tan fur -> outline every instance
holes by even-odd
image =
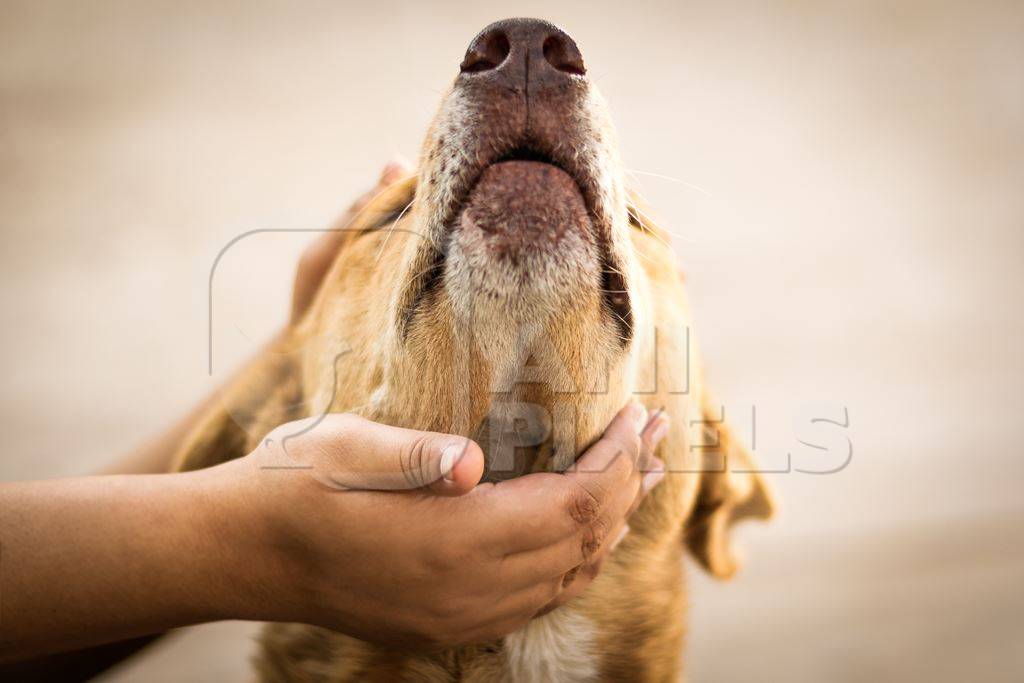
[[[344,245],[307,315],[265,361],[229,391],[223,408],[210,414],[182,450],[179,467],[190,470],[247,453],[269,430],[288,420],[329,412],[352,412],[388,424],[474,436],[490,460],[499,456],[488,429],[509,419],[522,403],[543,406],[554,417],[554,433],[538,449],[515,452],[510,472],[493,474],[496,479],[538,469],[562,469],[599,435],[610,418],[632,393],[651,410],[663,407],[672,418],[672,428],[657,452],[671,472],[629,521],[632,529],[584,596],[502,642],[468,646],[433,656],[416,656],[380,648],[320,628],[276,623],[265,628],[257,668],[265,681],[454,681],[535,680],[670,681],[681,676],[685,612],[683,545],[713,574],[726,577],[736,569],[728,544],[729,526],[742,517],[771,515],[771,499],[759,476],[730,470],[753,468],[750,456],[722,427],[704,421],[719,411],[706,398],[682,283],[663,232],[648,222],[622,189],[610,129],[593,88],[581,96],[578,112],[596,144],[591,146],[597,235],[619,262],[632,304],[632,334],[625,344],[609,325],[600,292],[585,268],[565,269],[558,287],[539,277],[535,292],[484,297],[475,279],[482,270],[459,265],[460,253],[453,246],[444,287],[433,291],[408,315],[450,215],[440,215],[453,188],[441,169],[451,138],[466,115],[466,96],[450,94],[429,134],[418,178],[396,185],[369,204],[349,227]],[[410,206],[398,223],[380,220]],[[502,275],[483,273],[499,291]]]

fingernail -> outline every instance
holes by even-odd
[[[454,483],[453,469],[464,450],[464,445],[460,443],[451,443],[444,448],[441,455],[439,469],[441,478],[448,483]]]
[[[634,403],[634,408],[633,409],[635,417],[637,434],[640,434],[644,429],[648,421],[648,416],[646,408],[642,405],[638,403]]]
[[[630,528],[628,524],[625,524],[620,532],[610,546],[610,550],[614,550],[621,542],[630,531]]]
[[[659,471],[651,471],[644,475],[642,481],[642,490],[645,495],[659,484],[663,479],[665,475],[664,469]]]

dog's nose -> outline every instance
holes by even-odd
[[[460,67],[462,75],[468,78],[506,78],[513,81],[513,85],[525,88],[529,85],[556,85],[567,82],[574,76],[584,76],[586,71],[581,53],[572,38],[556,26],[542,19],[504,19],[487,26],[472,41]]]

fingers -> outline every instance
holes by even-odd
[[[575,466],[566,474],[541,473],[528,475],[493,486],[479,488],[475,495],[480,508],[478,533],[490,543],[492,552],[507,555],[560,545],[568,551],[575,543],[578,549],[574,555],[566,552],[565,557],[575,561],[565,569],[583,561],[606,541],[610,532],[618,527],[637,499],[638,493],[646,493],[636,464],[642,454],[649,454],[647,468],[656,467],[661,461],[652,460],[657,438],[663,438],[665,430],[657,426],[668,419],[663,414],[650,423],[645,423],[646,413],[639,405],[631,404],[618,413],[603,436],[583,454]],[[656,484],[660,474],[648,479],[649,486]],[[644,440],[639,435],[638,424],[644,428]]]
[[[613,539],[612,532],[618,528],[639,497],[642,482],[640,472],[641,458],[650,459],[640,437],[647,424],[647,411],[639,404],[631,403],[621,410],[611,423],[602,438],[582,456],[567,477],[574,483],[582,513],[578,520],[580,524],[573,539],[578,544],[583,562],[589,562],[606,542]]]
[[[582,550],[584,573],[596,575],[596,570],[608,555],[623,539],[629,530],[626,520],[633,514],[647,494],[661,482],[665,475],[663,462],[653,454],[658,444],[667,434],[669,425],[668,416],[660,409],[649,417],[640,435],[640,449],[637,474],[641,477],[639,489],[627,508],[622,519],[616,515],[616,507],[599,523],[598,528],[603,528],[607,525],[614,525],[613,531],[605,538],[609,539],[599,543],[594,551],[588,555],[587,550],[595,545],[592,540],[596,531],[581,530],[581,540],[579,544]]]
[[[647,414],[645,408],[638,403],[630,402],[616,414],[601,438],[582,455],[568,472],[574,477],[576,482],[597,497],[601,497],[605,486],[611,481],[628,477],[632,472],[640,453],[640,434],[647,422]]]
[[[264,442],[266,448],[292,465],[305,467],[324,484],[341,489],[406,490],[427,487],[441,495],[457,496],[468,492],[478,483],[483,471],[483,455],[478,445],[463,437],[383,425],[351,414],[329,414],[324,416],[288,423],[275,429]]]
[[[492,605],[491,616],[476,623],[456,639],[460,643],[478,643],[492,641],[507,635],[526,626],[530,620],[539,615],[542,609],[554,599],[558,589],[553,582],[546,585],[536,585],[507,594],[496,604]]]
[[[627,517],[639,506],[640,502],[664,477],[663,463],[654,454],[655,448],[668,432],[669,419],[661,410],[649,417],[636,406],[627,406],[613,420],[602,439],[583,455],[573,475],[564,475],[561,484],[572,476],[583,477],[586,481],[569,484],[569,505],[548,515],[549,506],[531,504],[521,509],[536,510],[538,515],[526,515],[526,524],[536,524],[536,533],[531,536],[535,544],[543,538],[548,543],[506,556],[503,577],[504,585],[529,587],[531,581],[550,581],[552,575],[560,585],[558,595],[541,608],[539,613],[545,613],[581,594],[598,573],[610,553],[628,532]],[[512,523],[517,533],[523,534],[524,522]],[[551,540],[552,536],[565,533],[568,528],[569,534]],[[537,479],[538,485],[543,486],[547,482]]]
[[[667,416],[661,408],[650,416],[641,436],[641,453],[639,459],[639,467],[642,478],[640,491],[627,512],[627,517],[635,511],[646,496],[665,477],[664,463],[654,454],[658,443],[667,435],[670,424]]]
[[[563,582],[563,588],[560,593],[541,610],[541,614],[546,614],[561,605],[566,604],[582,594],[597,577],[607,556],[602,556],[593,562],[578,568],[568,580]]]
[[[636,403],[629,403],[617,414],[600,440],[584,453],[566,476],[576,485],[583,513],[593,513],[580,515],[591,519],[583,519],[580,531],[598,538],[612,527],[617,525],[617,519],[626,513],[635,500],[641,483],[640,474],[641,468],[648,466],[649,454],[640,437],[647,424],[648,416],[644,407]],[[593,509],[586,509],[589,502]]]

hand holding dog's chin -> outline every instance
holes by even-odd
[[[641,439],[636,425],[643,409],[628,406],[616,417],[604,437],[579,460],[594,465],[569,474],[533,474],[500,484],[475,486],[483,471],[483,455],[475,443],[456,437],[386,427],[349,415],[330,415],[311,429],[300,421],[276,429],[250,456],[207,470],[231,519],[224,524],[238,550],[232,612],[254,619],[307,623],[333,629],[367,641],[424,650],[493,640],[524,626],[530,619],[579,594],[596,575],[611,546],[622,536],[626,517],[661,476],[655,472],[642,483],[642,464],[654,462],[652,436],[660,424],[651,423]],[[443,454],[454,439],[462,454],[452,462]]]

